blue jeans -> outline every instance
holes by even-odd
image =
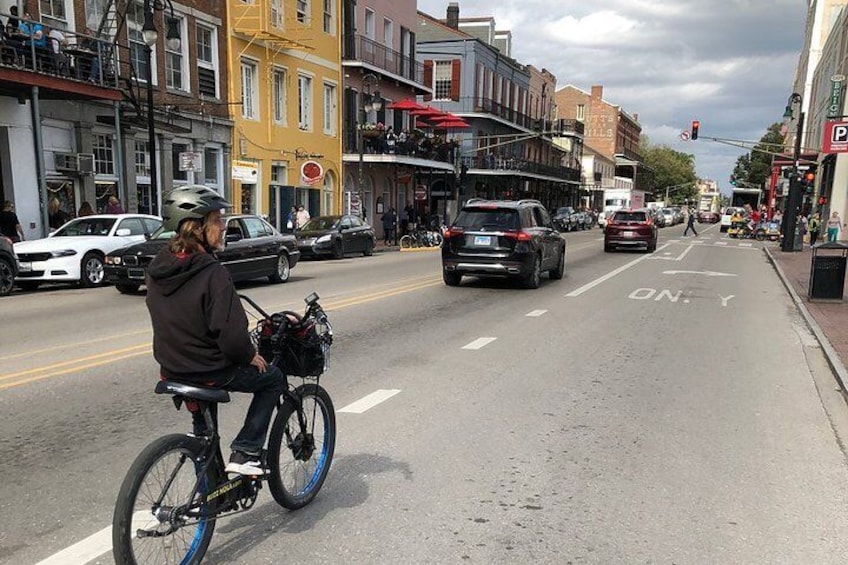
[[[286,388],[286,381],[281,371],[276,367],[269,365],[268,370],[262,374],[254,365],[239,365],[232,367],[232,371],[218,379],[219,383],[214,386],[228,391],[253,393],[253,399],[247,412],[243,426],[231,444],[231,449],[254,455],[258,455],[264,446],[271,417],[281,395]],[[204,435],[206,426],[201,413],[195,412],[193,416],[194,431],[195,435]],[[217,422],[217,405],[211,405],[213,420]]]

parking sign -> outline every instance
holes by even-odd
[[[848,152],[848,121],[827,121],[824,128],[822,144],[822,153],[841,153]]]

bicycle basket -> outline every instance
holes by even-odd
[[[278,335],[278,329],[285,320],[285,314],[274,314],[270,320],[264,320],[259,323],[256,334],[257,348],[261,356],[270,363],[277,361],[277,365],[285,374],[302,377],[322,375],[327,367],[327,354],[329,346],[329,340],[318,332],[318,328],[314,320],[307,319],[297,323],[287,323],[282,333]]]

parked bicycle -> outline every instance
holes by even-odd
[[[113,519],[113,554],[117,564],[159,563],[199,564],[210,543],[217,519],[252,509],[266,479],[275,502],[288,509],[298,509],[312,501],[325,482],[333,456],[336,433],[335,411],[329,395],[317,382],[327,368],[329,349],[332,343],[332,327],[313,292],[305,300],[307,306],[303,315],[288,311],[268,314],[249,298],[241,295],[262,317],[251,333],[260,354],[270,363],[280,368],[284,375],[304,379],[299,386],[288,385],[277,406],[277,413],[270,431],[267,450],[263,453],[269,468],[268,476],[227,476],[217,426],[217,404],[230,401],[226,390],[199,387],[168,380],[157,382],[156,394],[170,394],[177,409],[184,405],[190,412],[203,414],[207,430],[206,435],[174,434],[161,437],[146,447],[135,460],[121,486]]]
[[[404,249],[426,247],[437,247],[441,246],[443,239],[442,234],[438,231],[433,231],[419,228],[401,237],[400,242],[400,247]]]

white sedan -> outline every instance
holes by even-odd
[[[143,241],[162,225],[162,219],[156,216],[136,214],[92,215],[71,220],[44,239],[14,243],[14,250],[18,257],[19,271],[15,281],[22,289],[33,290],[43,282],[78,282],[85,287],[100,286],[104,281],[104,257],[113,250]]]

